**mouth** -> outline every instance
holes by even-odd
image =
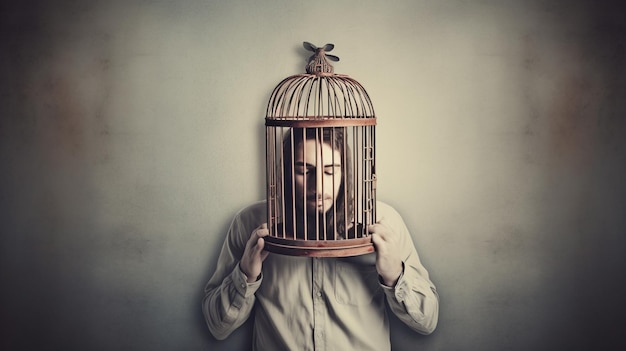
[[[327,196],[321,197],[323,196],[318,196],[312,195],[307,197],[307,203],[316,207],[323,207],[327,202],[333,200],[329,197]]]

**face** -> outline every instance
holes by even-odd
[[[314,140],[306,140],[305,142],[298,145],[295,151],[294,166],[294,179],[296,190],[296,204],[298,208],[302,209],[303,201],[306,205],[307,214],[322,214],[329,210],[333,205],[338,195],[342,180],[341,163],[341,156],[339,151],[332,148],[329,144],[323,143],[319,143]]]

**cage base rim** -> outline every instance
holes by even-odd
[[[290,240],[268,236],[264,238],[265,242],[265,249],[270,252],[280,254],[292,256],[321,257],[345,257],[363,255],[374,251],[374,247],[370,237],[353,239],[339,240],[334,241],[330,240],[319,241],[311,240]]]

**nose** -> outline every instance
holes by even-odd
[[[308,195],[315,195],[313,194],[319,195],[323,194],[323,172],[319,168],[314,172],[310,172],[309,178],[307,182],[307,189]]]

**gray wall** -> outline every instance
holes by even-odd
[[[310,1],[154,1],[28,1],[1,5],[0,18],[0,282],[0,348],[16,350],[215,350],[248,349],[249,324],[221,343],[211,338],[200,312],[202,289],[214,268],[229,220],[240,207],[264,197],[263,110],[273,87],[285,76],[303,72],[307,53],[300,47],[303,40],[319,44],[336,43],[337,71],[355,77],[368,89],[377,111],[379,198],[397,207],[412,231],[416,245],[442,296],[439,330],[427,338],[415,335],[394,321],[394,350],[529,350],[618,349],[624,331],[626,244],[626,128],[625,15],[620,6],[603,1]]]

